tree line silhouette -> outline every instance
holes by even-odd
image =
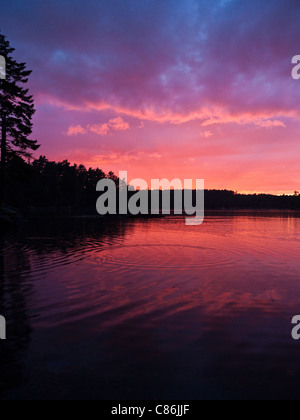
[[[113,172],[106,174],[100,169],[87,168],[83,165],[72,165],[66,160],[59,162],[49,161],[44,155],[30,163],[25,161],[22,157],[12,154],[8,158],[7,164],[6,203],[11,206],[23,210],[30,208],[43,209],[64,210],[76,214],[82,214],[86,212],[96,215],[96,201],[100,194],[96,190],[96,185],[101,179],[108,178],[114,180],[118,187],[119,179]],[[254,194],[250,195],[240,194],[233,191],[205,190],[205,208],[216,210],[245,209],[281,209],[300,210],[300,196],[297,192],[292,196],[285,195],[279,196],[264,194]],[[171,205],[173,201],[174,191],[171,191]],[[152,194],[149,190],[149,199]],[[129,192],[129,196],[135,192]]]

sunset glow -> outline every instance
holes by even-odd
[[[34,124],[34,136],[42,146],[38,153],[54,160],[64,159],[109,171],[128,171],[130,178],[205,179],[206,189],[229,189],[241,192],[292,193],[300,188],[299,149],[300,115],[299,105],[300,82],[291,77],[293,55],[300,54],[299,33],[300,8],[290,7],[296,3],[291,0],[275,0],[271,2],[226,0],[205,1],[191,0],[179,1],[121,0],[107,1],[87,0],[84,9],[80,0],[51,0],[51,6],[38,0],[32,0],[29,4],[16,0],[12,0],[0,6],[5,16],[1,29],[16,48],[16,57],[27,62],[33,73],[30,82],[37,109]]]

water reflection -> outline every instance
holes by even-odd
[[[10,339],[6,341],[0,341],[0,394],[5,390],[16,387],[25,381],[25,376],[24,363],[31,336],[31,332],[29,316],[29,301],[32,291],[32,286],[26,275],[21,274],[24,268],[30,270],[30,261],[28,253],[24,249],[20,253],[18,248],[6,244],[2,237],[0,240],[0,314],[6,318],[7,322],[7,329]]]
[[[42,225],[3,239],[1,247],[2,271],[1,302],[9,320],[17,325],[4,347],[9,346],[16,368],[7,369],[4,353],[0,356],[7,373],[0,377],[5,398],[108,398],[112,399],[211,398],[277,398],[296,395],[300,371],[298,343],[291,341],[291,317],[300,312],[299,218],[282,215],[259,214],[229,215],[216,214],[209,216],[202,227],[186,227],[182,218],[142,220],[99,221],[76,219],[62,225]]]

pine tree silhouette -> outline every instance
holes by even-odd
[[[0,182],[0,209],[3,205],[5,196],[5,183],[7,158],[12,155],[17,155],[29,158],[32,152],[36,150],[40,147],[35,140],[30,140],[29,137],[32,132],[32,118],[35,112],[33,97],[29,93],[28,89],[23,86],[28,82],[28,78],[33,72],[26,70],[26,63],[19,63],[13,59],[12,55],[15,49],[11,47],[5,36],[0,33],[0,55],[3,56],[6,62],[6,78],[0,81],[0,115],[1,137],[1,159]]]

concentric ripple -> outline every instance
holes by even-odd
[[[224,267],[230,264],[234,255],[233,251],[227,250],[220,251],[216,249],[198,246],[166,244],[161,245],[151,244],[144,244],[142,245],[125,245],[121,247],[111,247],[102,251],[97,254],[92,256],[92,260],[99,265],[108,265],[144,269],[157,269],[161,270],[176,269],[196,269],[208,267]],[[234,256],[237,258],[238,254]]]

